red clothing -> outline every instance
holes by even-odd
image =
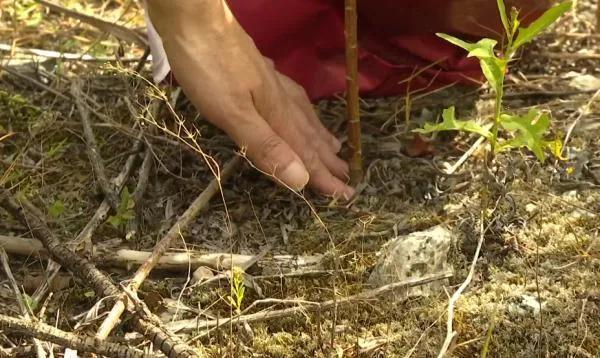
[[[464,84],[476,83],[482,78],[477,61],[465,58],[464,51],[436,37],[434,32],[445,32],[460,36],[477,38],[499,34],[501,27],[496,2],[492,0],[359,0],[359,65],[361,95],[366,96],[386,96],[406,93],[407,79],[420,70],[426,69],[409,82],[411,91],[429,86],[434,87],[456,82]],[[253,39],[263,55],[273,60],[278,70],[295,80],[304,87],[312,99],[326,98],[345,90],[344,27],[343,0],[228,0],[229,5],[237,19]],[[507,0],[507,9],[514,5],[521,10],[521,17],[526,20],[538,15],[551,4],[549,0]]]

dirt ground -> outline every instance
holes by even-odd
[[[448,300],[467,275],[478,242],[481,197],[487,193],[482,173],[482,150],[476,150],[454,175],[444,174],[444,168],[455,163],[478,138],[462,134],[443,134],[431,141],[424,156],[423,145],[412,138],[411,130],[438,118],[442,109],[455,104],[460,117],[487,118],[493,103],[486,89],[451,88],[426,95],[414,95],[407,122],[405,98],[365,99],[361,105],[367,173],[360,197],[350,205],[331,202],[307,191],[303,197],[278,187],[242,161],[241,167],[222,183],[222,198],[217,194],[193,223],[173,243],[172,248],[183,252],[259,255],[258,264],[249,268],[241,308],[247,314],[339,299],[362,292],[381,246],[397,234],[406,234],[441,224],[457,233],[449,254],[454,274],[444,292],[406,300],[391,294],[318,312],[309,311],[251,323],[229,323],[208,331],[200,328],[182,334],[209,357],[231,356],[240,357],[436,357],[445,338]],[[138,159],[125,186],[135,201],[121,194],[121,209],[93,232],[94,250],[109,253],[121,248],[149,251],[215,176],[194,148],[200,148],[222,165],[237,155],[235,146],[221,132],[204,122],[182,97],[174,109],[189,128],[196,126],[200,136],[186,139],[177,119],[163,107],[151,121],[143,120],[158,101],[156,91],[139,77],[131,74],[144,50],[138,45],[122,41],[86,23],[48,10],[32,1],[22,0],[0,7],[0,43],[24,49],[43,49],[111,58],[120,52],[123,64],[35,57],[21,50],[0,51],[0,184],[35,204],[55,235],[66,243],[77,237],[103,200],[87,151],[77,103],[82,97],[92,110],[92,126],[108,179],[117,176],[130,157]],[[533,106],[552,112],[552,137],[566,138],[566,159],[539,163],[528,151],[512,151],[498,156],[495,166],[503,199],[492,214],[473,280],[456,305],[454,323],[457,334],[449,355],[459,357],[600,357],[600,94],[588,82],[600,78],[599,35],[594,35],[596,2],[582,0],[559,24],[526,49],[508,78],[506,105],[519,114]],[[45,323],[82,334],[94,334],[110,306],[105,299],[93,310],[100,298],[64,271],[38,303],[31,299],[44,280],[46,260],[9,253],[10,267],[31,308]],[[225,278],[208,284],[190,282],[191,273],[185,269],[177,271],[155,271],[140,289],[140,298],[167,323],[187,318],[224,319],[235,314],[231,284]],[[81,2],[64,0],[60,5],[135,29],[145,26],[136,2],[122,0]],[[345,103],[334,99],[316,104],[322,120],[343,138]],[[117,283],[128,281],[136,268],[107,265],[111,257],[86,253]],[[1,313],[16,317],[22,315],[4,270],[0,287]],[[28,228],[0,209],[0,236],[32,238]],[[140,178],[139,167],[146,153],[152,163],[146,191],[139,198],[134,194]],[[149,343],[130,334],[126,319],[112,337],[146,349]],[[294,266],[278,273],[269,262],[288,254],[291,262],[308,262],[309,272]],[[1,347],[30,346],[32,340],[0,333]],[[85,93],[77,100],[69,90],[77,80]],[[134,146],[141,128],[143,146]],[[215,276],[214,266],[204,277]],[[140,73],[149,75],[147,63]],[[167,135],[158,125],[173,131]]]

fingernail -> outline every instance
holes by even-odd
[[[279,179],[289,186],[295,190],[299,190],[305,187],[309,180],[309,175],[307,171],[303,165],[299,161],[295,161],[288,165],[286,169],[282,171],[279,175]]]

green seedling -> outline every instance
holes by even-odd
[[[120,203],[119,203],[116,214],[109,217],[108,221],[111,225],[117,229],[123,228],[125,224],[134,219],[135,215],[134,209],[135,203],[129,192],[126,186],[121,193]]]
[[[56,199],[48,209],[48,213],[52,218],[56,219],[62,216],[65,210],[65,206],[62,200]]]
[[[562,144],[559,139],[549,141],[544,139],[550,127],[550,114],[533,108],[528,114],[521,116],[511,114],[504,112],[503,103],[505,77],[513,56],[523,46],[531,41],[555,22],[572,7],[572,1],[567,1],[559,4],[548,10],[527,27],[521,27],[518,10],[514,9],[508,14],[503,0],[497,0],[498,8],[506,36],[502,51],[497,50],[498,41],[493,39],[485,38],[475,43],[470,43],[449,35],[440,33],[436,34],[447,41],[468,51],[468,57],[475,57],[479,60],[482,71],[495,97],[494,114],[491,123],[481,125],[472,120],[460,120],[456,119],[454,106],[444,110],[442,117],[443,121],[437,124],[426,124],[424,128],[414,131],[425,134],[443,131],[460,131],[474,133],[484,137],[489,141],[493,154],[512,149],[527,148],[541,161],[545,161],[545,152],[549,150],[554,155],[559,157],[562,150]],[[510,135],[510,139],[499,139],[500,128]]]
[[[13,1],[12,6],[6,6],[6,10],[8,14],[16,24],[17,23],[23,24],[28,27],[35,27],[39,25],[43,19],[43,11],[40,10],[40,6],[36,1],[32,0],[21,0],[17,1]]]
[[[51,146],[46,152],[47,156],[53,159],[57,158],[61,153],[63,153],[68,146],[67,142],[67,138],[66,138],[61,141],[52,145]]]
[[[232,270],[231,286],[230,289],[229,303],[235,310],[237,314],[241,313],[242,306],[245,294],[244,276],[244,272],[241,268],[236,266]]]

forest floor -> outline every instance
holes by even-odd
[[[480,234],[480,203],[487,190],[482,170],[482,149],[477,149],[453,175],[444,174],[447,167],[458,161],[478,138],[463,134],[441,135],[426,145],[412,138],[411,130],[438,119],[442,109],[454,104],[461,117],[487,118],[493,105],[487,90],[452,88],[412,98],[407,122],[405,98],[365,99],[361,107],[367,175],[360,195],[350,206],[331,202],[307,191],[303,197],[278,187],[244,162],[222,184],[222,191],[172,243],[172,251],[196,255],[221,253],[193,278],[187,263],[168,270],[156,269],[139,289],[140,298],[172,328],[184,319],[223,320],[236,314],[236,291],[225,277],[215,277],[231,254],[259,256],[242,280],[247,284],[239,307],[245,315],[296,307],[269,320],[268,315],[249,322],[224,322],[216,328],[190,327],[179,332],[208,356],[315,357],[435,357],[446,336],[449,297],[467,277]],[[104,200],[89,158],[78,102],[91,108],[91,124],[108,179],[119,175],[129,158],[136,159],[116,211],[92,233],[93,252],[85,241],[75,246],[118,283],[128,282],[136,267],[115,257],[118,249],[149,251],[215,177],[197,150],[208,154],[221,166],[238,155],[234,146],[224,134],[203,121],[182,97],[173,108],[179,119],[163,107],[149,120],[158,92],[132,72],[144,50],[139,45],[123,41],[81,21],[50,11],[32,1],[18,1],[0,10],[0,56],[0,183],[18,197],[30,200],[58,239],[68,243],[78,236]],[[453,356],[532,357],[600,357],[600,93],[600,36],[594,33],[596,2],[580,0],[572,12],[525,50],[508,79],[506,105],[519,114],[534,106],[552,113],[552,136],[567,139],[564,160],[549,159],[541,163],[528,151],[513,151],[497,156],[496,166],[503,199],[491,215],[473,280],[455,306]],[[442,224],[457,235],[448,255],[454,274],[442,292],[408,299],[398,293],[316,309],[316,303],[341,299],[373,288],[365,285],[382,246],[393,237]],[[7,247],[13,275],[33,313],[42,321],[70,332],[94,334],[111,306],[64,270],[47,290],[39,291],[46,276],[47,260],[38,252],[24,256]],[[135,29],[144,27],[142,13],[134,1],[61,1],[60,5]],[[315,105],[325,124],[343,138],[345,104],[333,99]],[[111,58],[120,51],[123,64],[33,56],[25,50],[34,48]],[[26,225],[0,209],[0,239],[33,238]],[[0,312],[15,317],[23,315],[4,270],[0,287]],[[6,332],[0,335],[0,346],[16,352],[32,345],[32,341]],[[125,321],[112,337],[146,349],[150,345],[131,331]],[[202,135],[187,139],[181,123]],[[145,172],[139,169],[144,157],[153,165]],[[136,192],[141,178],[148,181],[145,191]],[[73,96],[72,83],[79,82],[82,92]],[[148,64],[140,72],[149,75]],[[141,145],[134,144],[141,134]]]

